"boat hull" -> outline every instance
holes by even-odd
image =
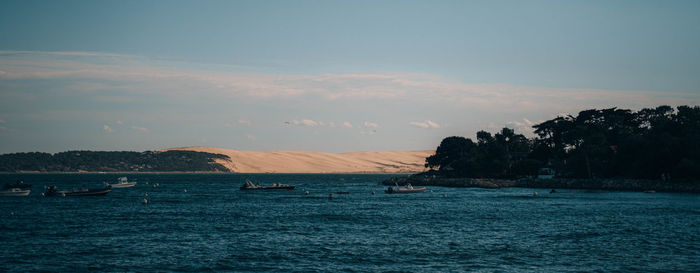
[[[292,190],[296,187],[294,185],[291,185],[287,186],[265,186],[251,187],[247,187],[243,186],[239,188],[242,190]]]
[[[64,192],[65,196],[100,196],[108,194],[110,191],[111,193],[111,189],[106,189],[102,190],[91,190],[84,192]]]
[[[30,194],[31,190],[12,190],[8,191],[0,191],[0,197],[4,197],[23,196],[27,196]]]
[[[402,189],[389,188],[385,190],[385,193],[390,194],[398,194],[417,193],[423,192],[428,188],[424,187],[423,187],[421,188],[406,189],[400,188]]]
[[[76,191],[50,191],[44,194],[46,196],[62,196],[69,197],[76,196],[74,197],[87,196],[102,196],[107,194],[112,191],[110,190],[112,189],[102,189],[98,190]]]
[[[122,183],[110,184],[108,185],[112,188],[128,188],[133,187],[138,183],[136,182],[129,182],[127,183]]]

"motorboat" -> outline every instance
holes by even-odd
[[[415,188],[411,185],[409,184],[405,186],[398,186],[387,188],[384,192],[388,194],[405,193],[417,193],[425,191],[428,188],[424,187]]]
[[[18,181],[13,184],[7,183],[4,184],[3,188],[6,189],[10,189],[14,188],[23,189],[31,188],[33,186],[30,184],[24,184],[24,182],[22,181]]]
[[[25,190],[18,188],[10,188],[12,189],[0,191],[0,197],[11,196],[27,196],[30,194],[31,190]]]
[[[293,190],[295,187],[295,185],[280,184],[264,185],[258,185],[247,179],[244,185],[239,188],[242,190]]]
[[[42,195],[47,196],[98,196],[105,195],[111,191],[111,187],[108,186],[102,189],[89,189],[85,187],[78,189],[74,189],[70,191],[62,190],[57,190],[56,186],[49,186],[46,192]]]
[[[118,182],[113,184],[106,184],[112,187],[110,188],[128,188],[133,187],[138,183],[136,182],[128,182],[127,177],[119,177],[118,180]]]

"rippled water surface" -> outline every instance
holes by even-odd
[[[0,174],[0,182],[13,182],[18,179],[34,185],[30,197],[0,197],[0,272],[52,271],[126,271],[149,272],[252,271],[443,272],[447,271],[554,272],[596,271],[601,272],[697,272],[700,268],[700,196],[689,194],[565,191],[553,195],[542,189],[459,189],[434,187],[421,194],[387,195],[378,183],[389,176],[384,175],[176,174],[128,174],[129,179],[140,181],[135,188],[116,189],[104,197],[42,197],[43,186],[52,184],[65,189],[86,185],[96,187],[104,181],[116,182],[116,174]],[[247,177],[261,184],[284,183],[297,185],[297,190],[252,192],[237,189]],[[151,204],[141,204],[146,197]]]

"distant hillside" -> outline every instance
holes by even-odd
[[[173,172],[181,171],[186,172],[196,171],[207,172],[228,172],[227,168],[214,161],[226,159],[225,155],[191,151],[135,152],[116,151],[112,152],[96,151],[70,151],[53,154],[36,152],[4,154],[0,156],[0,172],[17,172],[28,171],[51,172]]]
[[[232,172],[251,173],[412,173],[424,171],[425,158],[435,153],[431,150],[415,151],[367,152],[354,152],[337,154],[305,151],[274,151],[262,152],[244,151],[207,147],[187,147],[170,149],[167,151],[194,151],[225,155],[226,157],[213,158],[215,162],[227,168]]]

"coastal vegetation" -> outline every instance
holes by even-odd
[[[427,158],[425,166],[431,169],[422,175],[433,175],[443,177],[484,178],[495,178],[510,179],[536,176],[540,170],[553,170],[557,177],[594,179],[613,178],[646,179],[657,179],[675,181],[687,181],[700,179],[700,106],[680,106],[675,109],[667,105],[634,111],[616,108],[583,110],[576,115],[561,115],[533,126],[536,137],[530,138],[515,133],[513,129],[505,128],[493,135],[485,131],[479,131],[476,135],[476,142],[469,138],[454,136],[443,139],[435,153]]]
[[[227,168],[215,162],[214,159],[228,159],[227,155],[190,151],[165,151],[161,152],[155,151],[138,152],[118,151],[68,151],[54,154],[37,152],[4,154],[0,156],[0,172],[14,172],[29,171],[52,172],[172,172],[187,172],[196,171],[207,172],[228,172]]]

